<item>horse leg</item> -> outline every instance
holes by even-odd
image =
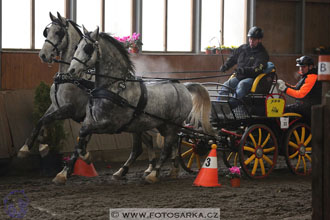
[[[148,153],[149,164],[147,169],[144,172],[144,176],[146,176],[151,173],[151,172],[156,165],[156,156],[155,151],[153,147],[153,138],[148,132],[144,132],[143,134],[142,132],[142,142],[146,145]]]
[[[162,152],[158,163],[151,173],[145,178],[147,182],[152,183],[158,182],[159,180],[159,173],[161,168],[171,154],[172,152],[172,148],[173,144],[176,143],[176,142],[178,138],[176,132],[172,132],[172,133],[165,135],[164,136],[165,140],[164,143],[164,147],[162,150]],[[173,150],[175,150],[176,152],[177,147],[178,146],[174,145],[175,147]],[[174,130],[173,128],[172,131]]]
[[[169,174],[169,177],[175,179],[178,177],[180,169],[179,167],[178,154],[178,149],[179,148],[176,147],[172,148],[171,166],[172,164],[171,170]]]
[[[50,115],[55,111],[55,108],[52,104],[47,110],[43,116],[44,117],[40,118],[36,125],[32,131],[32,132],[25,142],[25,143],[20,149],[17,155],[19,158],[23,158],[27,157],[30,153],[30,149],[31,149],[40,131],[44,124],[44,121],[48,121],[47,118]],[[45,148],[44,149],[45,151]]]
[[[95,133],[96,130],[101,129],[107,126],[108,126],[109,123],[101,123],[103,124],[97,123],[88,123],[84,122],[84,123],[80,130],[79,135],[78,143],[75,147],[75,151],[73,153],[71,157],[61,172],[57,174],[53,181],[56,184],[65,184],[67,180],[68,176],[69,178],[73,172],[75,163],[79,156],[82,158],[86,158],[87,152],[86,153],[87,145],[92,133]]]
[[[129,169],[129,168],[143,152],[142,148],[142,144],[141,133],[133,133],[133,146],[132,150],[128,159],[125,163],[118,171],[113,174],[113,178],[117,180],[120,179],[122,179],[127,173]]]

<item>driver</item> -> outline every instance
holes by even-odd
[[[282,79],[277,80],[279,90],[292,97],[296,99],[296,102],[293,104],[287,105],[285,109],[286,112],[293,112],[302,114],[306,121],[309,125],[311,121],[311,105],[321,104],[322,91],[322,87],[321,83],[317,79],[317,70],[314,66],[314,62],[312,58],[308,56],[302,56],[296,60],[296,66],[299,67],[299,72],[301,78],[295,86],[285,83]]]
[[[236,91],[234,98],[241,99],[248,94],[251,88],[255,78],[264,71],[267,66],[267,62],[269,61],[269,57],[268,53],[262,44],[263,32],[261,28],[255,26],[250,29],[248,33],[249,43],[241,45],[240,47],[233,51],[231,55],[220,69],[220,72],[224,72],[228,70],[236,64],[238,65],[234,71],[234,77],[232,77],[224,83],[224,86],[219,90],[219,95],[229,95],[229,89],[225,87],[225,86],[232,88]],[[232,108],[238,107],[238,102],[234,99],[229,100]]]

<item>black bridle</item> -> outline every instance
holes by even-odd
[[[97,53],[98,51],[98,45],[97,41],[96,41],[91,38],[87,36],[85,36],[80,40],[85,40],[86,44],[83,49],[86,54],[87,54],[88,58],[84,61],[74,56],[72,59],[73,60],[75,60],[82,64],[87,68],[90,68],[87,64],[90,60],[92,56],[95,49],[97,49]],[[93,42],[88,44],[87,39],[91,41]],[[79,42],[78,45],[80,44]]]
[[[44,37],[46,38],[45,42],[46,42],[52,45],[55,51],[56,51],[56,55],[59,56],[60,54],[60,49],[59,51],[58,47],[63,41],[64,37],[68,38],[67,30],[67,26],[57,22],[53,22],[48,25],[46,26],[43,32]],[[59,41],[56,44],[51,41],[47,39],[49,29],[49,26],[50,24],[55,25],[61,26],[60,27],[61,29],[55,33],[59,37]]]

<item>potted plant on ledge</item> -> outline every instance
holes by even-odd
[[[232,188],[233,187],[240,187],[240,176],[241,178],[240,168],[236,166],[232,166],[234,167],[229,168],[229,174],[227,174],[227,176],[230,180]]]

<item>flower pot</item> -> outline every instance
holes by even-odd
[[[208,55],[212,54],[212,50],[207,50],[204,52]]]
[[[139,53],[139,48],[137,47],[132,47],[131,49],[131,53]]]
[[[230,179],[231,186],[234,187],[240,187],[240,178],[232,178],[234,179]]]

